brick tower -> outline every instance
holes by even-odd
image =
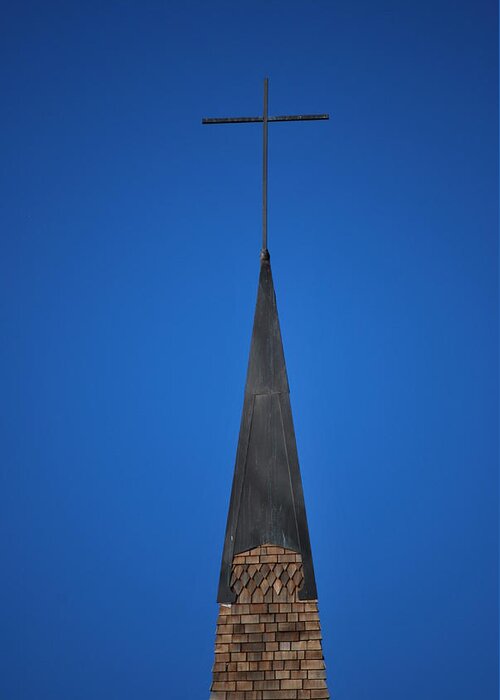
[[[261,253],[260,274],[243,409],[222,561],[218,595],[219,610],[210,700],[321,700],[329,698],[322,648],[316,586],[290,402],[288,383],[269,256],[265,247]]]

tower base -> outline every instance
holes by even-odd
[[[232,567],[231,588],[237,596],[235,604],[221,604],[217,622],[214,664],[210,700],[326,700],[330,697],[326,683],[326,673],[321,641],[321,633],[317,601],[301,601],[298,596],[303,580],[302,562],[300,553],[272,545],[263,545],[235,556]]]

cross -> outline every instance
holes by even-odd
[[[267,196],[268,164],[268,122],[275,122],[325,120],[329,120],[329,114],[323,114],[290,115],[278,116],[268,116],[268,90],[269,80],[266,76],[264,80],[264,90],[263,115],[256,117],[205,118],[202,119],[202,124],[254,123],[263,123],[263,180],[262,229],[262,254],[268,257],[267,244]]]

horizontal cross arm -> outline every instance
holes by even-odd
[[[268,117],[267,122],[273,122],[298,121],[323,120],[329,120],[329,114],[310,114],[308,115],[292,115],[272,116]],[[202,124],[217,124],[240,123],[261,123],[265,120],[261,117],[244,117],[222,118],[202,118]]]
[[[202,118],[202,124],[216,124],[239,123],[263,122],[263,117],[236,117],[232,118]]]
[[[268,117],[268,121],[278,122],[291,121],[299,121],[322,120],[329,120],[329,114],[307,114],[305,115],[284,115],[282,116]]]

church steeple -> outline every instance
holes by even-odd
[[[218,595],[219,609],[210,700],[328,700],[316,588],[290,402],[289,389],[267,241],[267,186],[268,122],[327,120],[329,115],[268,116],[268,78],[264,82],[264,108],[262,117],[247,117],[204,119],[203,123],[212,124],[261,122],[263,126],[263,223],[259,282],[236,460],[221,568]]]
[[[269,254],[266,250],[261,253],[259,282],[236,462],[220,576],[218,603],[235,602],[235,593],[230,589],[231,567],[235,555],[265,544],[286,548],[301,554],[304,572],[304,581],[298,596],[301,600],[316,599],[317,595],[291,409],[287,375]]]

